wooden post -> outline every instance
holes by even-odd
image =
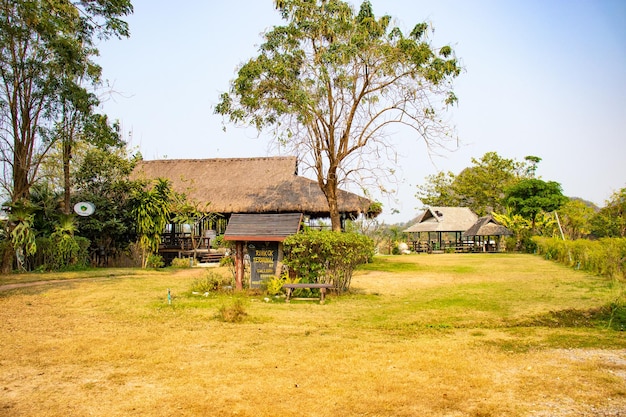
[[[284,256],[283,247],[283,243],[279,241],[278,246],[277,261],[276,265],[275,276],[281,279],[281,275],[283,267],[283,260]]]
[[[235,266],[236,291],[240,291],[243,290],[244,264],[244,241],[236,241]]]

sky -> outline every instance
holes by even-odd
[[[501,157],[522,161],[528,154],[542,158],[536,173],[543,179],[560,183],[566,196],[583,198],[602,207],[614,192],[626,186],[626,0],[370,0],[376,15],[388,14],[406,34],[417,23],[425,21],[433,25],[432,43],[436,46],[451,45],[465,70],[453,84],[459,103],[447,116],[461,141],[458,148],[431,156],[421,139],[409,133],[396,133],[393,141],[401,157],[398,161],[398,183],[389,186],[398,191],[391,198],[373,193],[373,197],[384,204],[381,220],[389,224],[412,220],[424,206],[415,196],[418,184],[424,184],[427,176],[442,171],[460,172],[488,152],[497,152]],[[146,159],[233,158],[277,155],[267,135],[227,125],[224,132],[222,117],[212,113],[221,93],[227,91],[239,65],[258,55],[263,33],[282,22],[271,0],[235,0],[215,2],[192,0],[177,2],[161,0],[134,0],[134,14],[126,19],[132,36],[124,40],[108,40],[98,45],[103,75],[109,85],[100,111],[121,122],[126,141]],[[358,9],[359,0],[350,2]]]

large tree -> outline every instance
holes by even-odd
[[[526,157],[524,162],[519,162],[513,159],[503,158],[495,152],[487,152],[480,159],[472,158],[472,166],[466,168],[456,175],[450,172],[427,176],[425,184],[418,186],[416,197],[426,206],[461,206],[468,207],[481,216],[494,212],[505,212],[502,202],[506,189],[515,184],[523,178],[533,177],[540,158],[532,156]]]
[[[229,92],[222,95],[215,111],[234,123],[273,131],[279,144],[300,157],[301,166],[312,169],[328,203],[333,230],[340,230],[341,226],[337,197],[338,186],[352,180],[364,187],[364,177],[384,179],[385,166],[380,160],[388,156],[393,161],[395,153],[388,136],[390,125],[401,125],[409,128],[425,141],[429,149],[452,139],[452,129],[442,120],[441,113],[456,100],[451,83],[462,71],[450,46],[434,47],[428,39],[429,24],[419,22],[407,36],[393,24],[390,16],[375,17],[369,1],[362,2],[358,13],[344,0],[277,0],[275,4],[286,24],[266,32],[259,56],[248,61],[240,68]]]
[[[531,228],[534,233],[535,229],[535,224],[538,215],[543,212],[549,212],[557,210],[568,201],[567,197],[563,196],[561,186],[559,183],[552,181],[545,181],[534,178],[527,178],[520,181],[506,190],[506,194],[503,201],[506,206],[511,210],[513,214],[518,214],[531,221]]]
[[[92,147],[81,157],[81,162],[73,176],[75,189],[72,202],[85,201],[92,202],[97,210],[90,216],[80,218],[78,223],[80,235],[89,239],[91,243],[91,249],[102,255],[106,255],[102,262],[110,256],[118,255],[128,248],[129,244],[136,241],[135,218],[132,214],[133,195],[142,190],[145,184],[141,181],[129,179],[138,157],[129,155],[125,147],[110,146],[108,147]]]
[[[69,101],[67,92],[74,87],[79,87],[79,79],[94,79],[99,73],[98,67],[90,59],[98,53],[94,45],[97,38],[128,35],[128,26],[119,18],[132,12],[131,0],[105,0],[83,1],[59,0],[53,2],[38,0],[0,0],[0,149],[4,166],[4,185],[13,202],[27,198],[29,189],[35,180],[40,161],[49,148],[54,138],[51,131],[62,109],[62,103]]]
[[[71,103],[67,93],[72,90],[77,91],[86,88],[80,84],[97,80],[99,69],[91,60],[97,53],[95,41],[112,36],[128,36],[128,25],[120,19],[132,12],[131,0],[57,0],[53,1],[35,0],[0,0],[0,158],[3,165],[2,185],[12,205],[29,198],[29,191],[36,179],[41,161],[59,135],[54,135],[54,127],[64,120],[64,103]],[[10,267],[10,250],[6,250],[2,270],[7,271]]]
[[[592,231],[594,235],[601,237],[626,237],[626,187],[614,192],[605,205],[592,219]]]

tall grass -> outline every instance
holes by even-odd
[[[548,259],[552,259],[571,266],[599,275],[626,280],[626,238],[605,238],[593,241],[584,239],[570,241],[553,238],[536,237],[534,240],[537,244],[537,253]]]

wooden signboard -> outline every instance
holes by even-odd
[[[248,254],[250,258],[251,268],[251,279],[250,288],[259,288],[262,281],[276,274],[276,268],[278,257],[278,242],[250,242],[248,245]]]

